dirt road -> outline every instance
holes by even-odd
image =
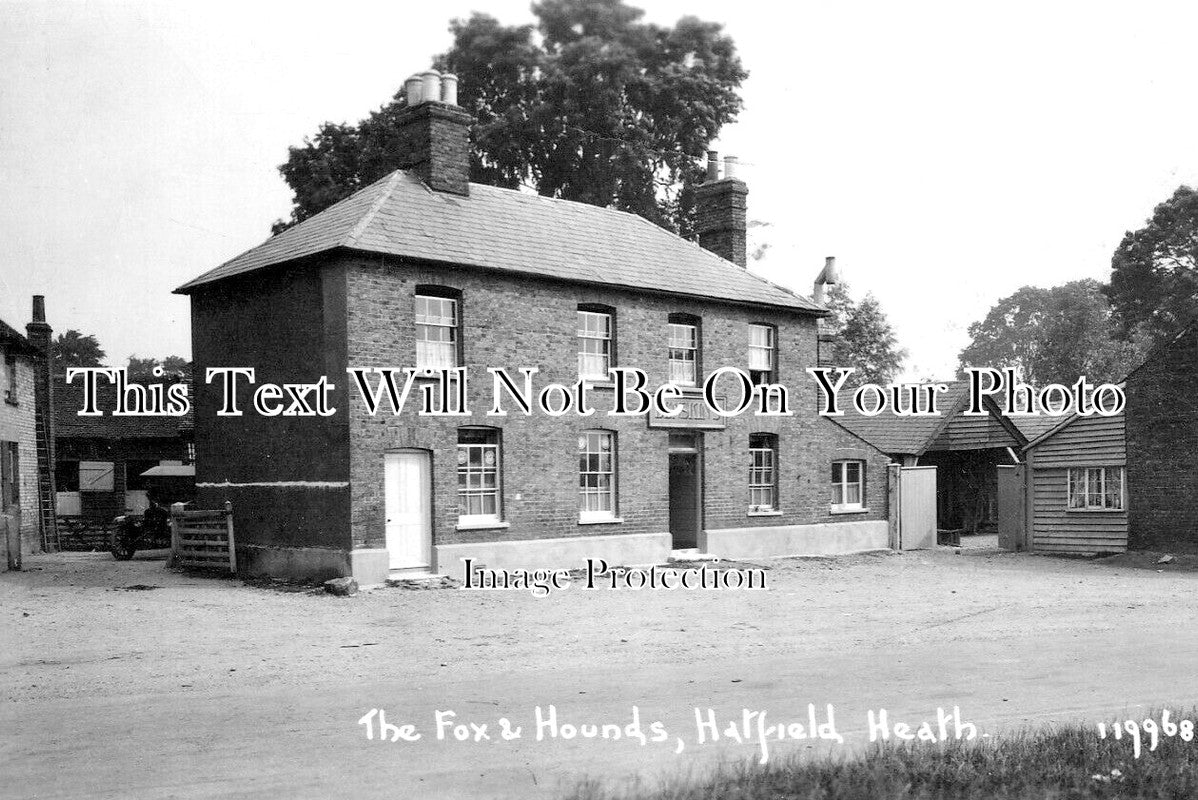
[[[769,754],[850,747],[866,741],[867,711],[885,708],[891,722],[935,721],[937,707],[959,706],[963,717],[991,735],[1026,721],[1088,719],[1198,703],[1197,643],[1190,633],[1198,613],[1197,574],[1137,568],[1111,562],[945,551],[770,562],[770,592],[565,591],[540,600],[526,593],[383,589],[344,599],[174,574],[157,561],[114,562],[107,554],[29,558],[26,573],[0,575],[0,729],[0,797],[550,797],[586,774],[618,782],[701,768],[721,759],[759,757],[759,742],[699,742],[694,708],[739,721],[743,709],[768,712],[768,721],[807,723],[809,702],[823,723],[830,703],[845,745],[804,740],[769,743]],[[360,718],[382,708],[389,723],[411,723],[422,738],[414,742],[368,740]],[[562,738],[571,724],[619,725],[621,738]],[[537,742],[535,709],[553,704],[559,733]],[[635,705],[647,739],[656,720],[665,732],[664,741],[643,743],[626,735]],[[519,739],[503,739],[500,718],[522,729]],[[449,739],[437,741],[436,711],[452,711],[441,730]]]

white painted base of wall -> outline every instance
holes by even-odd
[[[383,585],[388,577],[390,558],[387,549],[372,549],[342,550],[327,548],[301,548],[252,545],[237,545],[239,573],[249,576],[267,576],[301,580],[325,580],[337,577],[353,576],[363,586]]]
[[[389,576],[390,562],[389,552],[384,548],[375,549],[358,549],[349,552],[350,566],[350,573],[358,582],[361,587],[383,585]]]
[[[349,551],[327,548],[282,547],[237,544],[238,573],[247,576],[266,576],[298,580],[323,580],[351,575]]]
[[[435,547],[435,571],[460,581],[464,576],[463,558],[473,558],[475,565],[494,569],[529,569],[584,568],[588,558],[605,560],[610,566],[631,566],[664,564],[670,556],[672,541],[668,532],[659,533],[601,536],[595,536],[440,545]]]
[[[814,555],[831,555],[889,549],[888,524],[885,520],[797,525],[708,530],[700,533],[698,545],[702,551],[727,559],[743,559]]]
[[[473,558],[476,565],[494,569],[522,570],[585,567],[587,558],[604,560],[611,566],[639,566],[668,563],[672,550],[672,539],[668,532],[659,533],[524,540],[511,540],[435,546],[433,571],[461,581],[464,575],[463,558]],[[888,549],[888,522],[881,520],[710,530],[699,533],[698,551],[725,559],[744,559],[812,555],[831,555]],[[238,547],[238,561],[244,574],[318,580],[351,575],[363,586],[382,585],[389,576],[389,552],[385,549],[340,550],[320,548],[296,548],[243,545]]]

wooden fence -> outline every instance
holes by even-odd
[[[236,560],[232,504],[227,501],[223,510],[185,510],[182,503],[171,507],[171,523],[172,545],[171,562],[173,566],[226,570],[236,573]]]

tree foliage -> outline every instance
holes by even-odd
[[[841,282],[832,286],[828,293],[826,304],[832,313],[824,322],[824,331],[835,335],[833,362],[839,367],[852,367],[856,370],[848,379],[847,384],[856,386],[866,383],[888,383],[897,376],[907,355],[906,350],[899,347],[896,335],[880,304],[870,292],[859,303],[853,300],[848,284]]]
[[[1092,381],[1119,381],[1136,365],[1146,348],[1146,342],[1138,337],[1131,341],[1116,338],[1117,324],[1111,306],[1097,281],[1085,279],[1050,288],[1024,287],[997,302],[984,319],[969,326],[970,343],[959,355],[960,368],[973,367],[1015,368],[1026,382],[1039,386],[1051,383],[1071,384],[1082,374]]]
[[[52,345],[52,367],[55,373],[63,376],[68,367],[92,367],[103,366],[103,359],[107,356],[94,335],[83,335],[78,330],[70,329],[55,338]]]
[[[130,355],[126,369],[130,380],[139,381],[146,381],[179,379],[184,380],[189,379],[191,375],[191,362],[179,356],[168,356],[160,360],[153,357],[140,357]],[[163,374],[159,376],[154,375],[154,368],[161,368]]]
[[[1198,315],[1198,190],[1181,185],[1167,201],[1158,204],[1144,228],[1125,234],[1113,257],[1110,283],[1106,290],[1118,324],[1118,333],[1124,340],[1132,340],[1138,333],[1158,342],[1170,338]]]
[[[631,211],[684,236],[693,235],[694,189],[702,180],[701,157],[724,125],[734,120],[742,104],[737,90],[746,76],[733,42],[717,24],[686,16],[670,27],[642,21],[643,12],[618,0],[543,0],[533,5],[536,25],[508,26],[482,12],[451,22],[454,46],[436,59],[436,67],[459,75],[459,103],[476,117],[471,158],[471,181],[511,188],[528,186],[545,195]],[[315,214],[396,168],[400,162],[394,131],[402,103],[400,95],[356,125],[325,123],[302,147],[292,147],[280,171],[295,193],[291,222],[276,222],[275,232]]]

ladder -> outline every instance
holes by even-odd
[[[43,552],[51,553],[59,551],[60,545],[58,533],[56,507],[54,451],[51,429],[53,415],[48,388],[40,385],[35,388],[35,426],[37,481],[39,524]]]

